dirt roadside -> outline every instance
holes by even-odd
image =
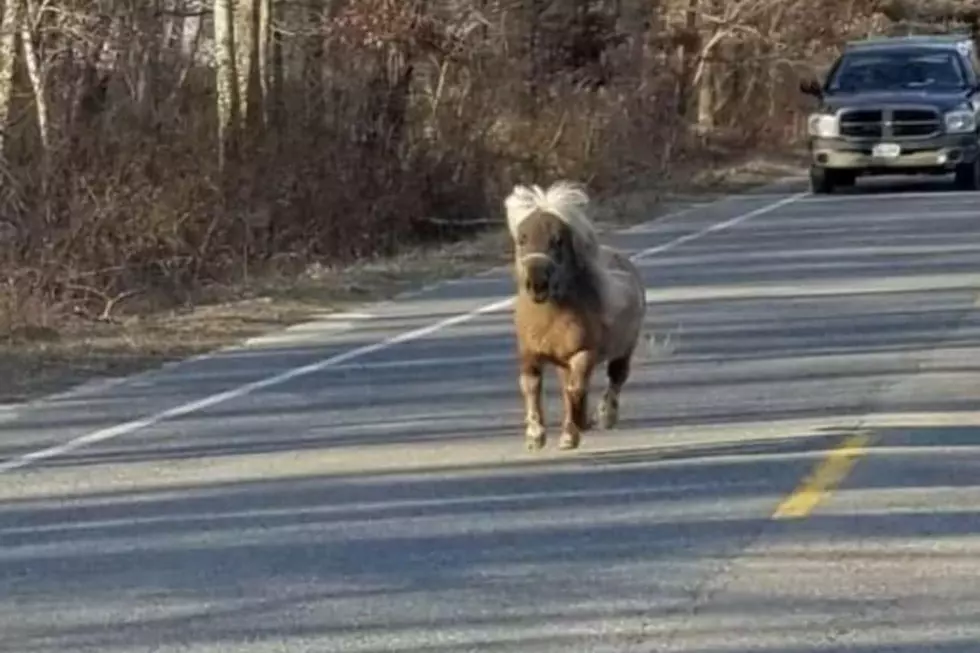
[[[307,320],[319,313],[348,310],[368,302],[389,299],[414,288],[448,279],[467,276],[508,262],[510,254],[505,232],[492,228],[477,237],[442,247],[364,263],[342,269],[310,269],[300,278],[266,279],[247,288],[217,289],[216,300],[183,310],[147,315],[122,316],[111,324],[80,319],[54,329],[30,329],[0,340],[0,405],[18,403],[65,390],[93,379],[133,374],[173,361],[213,350]],[[760,157],[716,168],[682,182],[670,182],[669,188],[631,195],[626,207],[612,202],[600,206],[600,223],[604,229],[616,229],[657,218],[683,202],[712,200],[720,196],[743,191],[804,171],[796,157]]]

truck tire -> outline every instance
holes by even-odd
[[[811,191],[815,194],[828,194],[833,192],[837,187],[852,187],[856,184],[857,172],[845,169],[830,169],[813,166],[810,171],[810,183]]]
[[[811,193],[815,194],[829,194],[833,192],[836,180],[833,171],[814,166],[810,168],[809,176]]]
[[[980,156],[972,162],[957,165],[955,171],[955,185],[959,190],[972,191],[980,190]]]

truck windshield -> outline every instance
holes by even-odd
[[[885,52],[854,52],[844,55],[827,85],[828,90],[841,92],[903,90],[958,90],[966,87],[966,77],[956,53],[918,50],[893,50]]]

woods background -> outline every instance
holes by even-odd
[[[502,194],[516,181],[544,182],[560,175],[581,179],[600,192],[643,184],[706,164],[720,153],[790,146],[799,139],[808,105],[797,89],[800,80],[826,66],[845,40],[888,31],[900,20],[959,26],[977,21],[975,2],[878,2],[868,0],[212,0],[0,0],[0,333],[18,323],[80,312],[98,316],[123,297],[150,297],[153,305],[184,301],[205,283],[239,281],[269,268],[299,270],[313,261],[341,263],[464,234],[466,226],[497,215]]]

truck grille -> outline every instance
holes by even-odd
[[[846,138],[863,139],[874,139],[887,138],[899,140],[903,139],[926,138],[937,135],[941,132],[941,115],[937,110],[930,108],[899,108],[865,109],[844,109],[840,115],[840,134]]]

